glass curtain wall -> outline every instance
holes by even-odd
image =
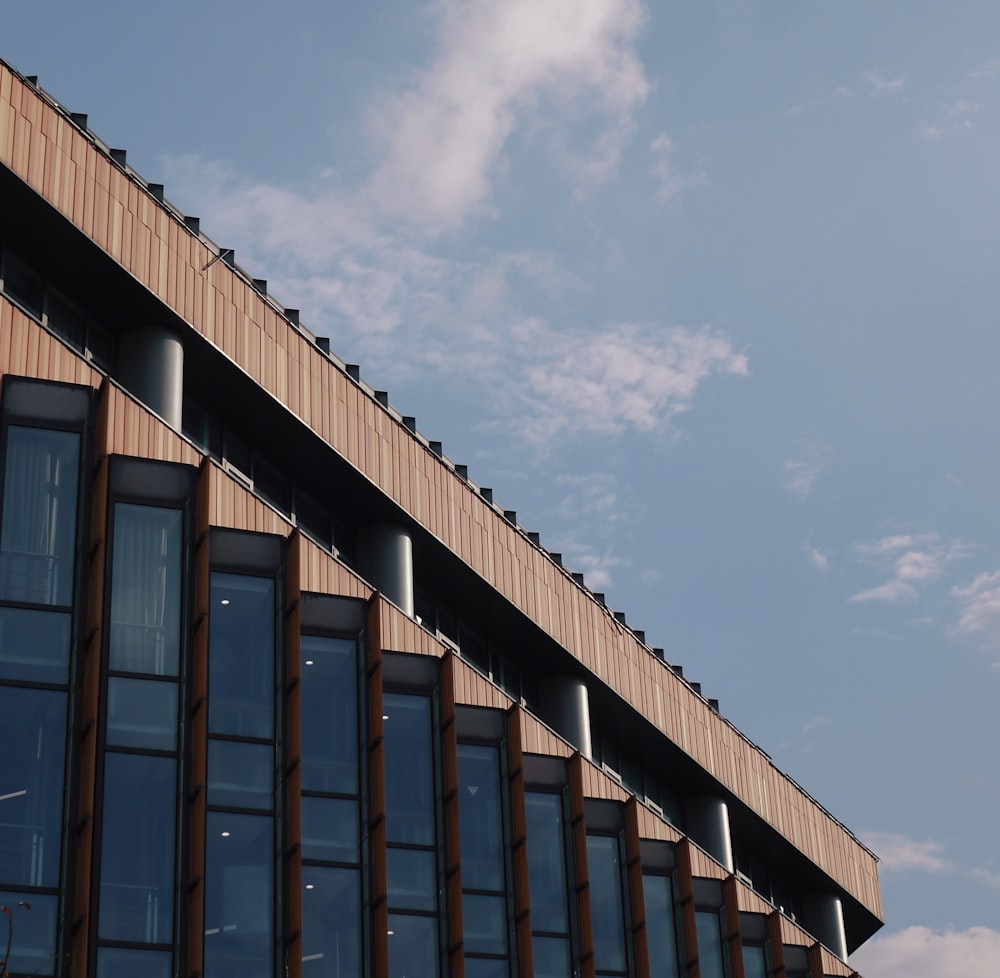
[[[204,942],[204,978],[270,978],[275,968],[275,694],[277,686],[276,652],[275,587],[274,579],[215,572],[211,574],[208,707],[208,781],[207,792]]]
[[[430,696],[387,692],[383,698],[389,949],[389,978],[436,978],[440,973],[440,921],[436,776],[433,743],[433,704]]]
[[[350,639],[302,635],[300,643],[301,805],[302,899],[302,973],[305,978],[359,978],[362,974],[361,852],[360,815],[358,642]]]
[[[4,432],[3,499],[0,514],[0,738],[5,762],[0,767],[0,903],[16,907],[20,900],[31,904],[31,910],[16,911],[17,940],[9,966],[11,974],[56,974],[58,901],[64,796],[74,568],[81,442],[79,433],[9,425]]]
[[[628,954],[626,943],[626,915],[624,902],[621,845],[619,836],[587,835],[587,849],[595,967],[597,975],[628,975]]]
[[[668,875],[643,874],[643,891],[646,922],[647,944],[651,978],[680,978],[675,906],[672,877]]]
[[[172,972],[175,927],[176,827],[179,739],[179,704],[183,512],[177,509],[119,503],[114,507],[112,562],[106,683],[99,897],[97,978],[126,978],[137,970],[153,978],[167,978]]]

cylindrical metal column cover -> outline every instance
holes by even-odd
[[[842,903],[839,897],[825,893],[808,895],[804,901],[804,907],[806,920],[815,936],[831,951],[840,958],[846,960],[848,953]]]
[[[155,325],[137,329],[120,337],[118,345],[119,378],[123,386],[154,411],[176,430],[180,430],[182,425],[184,351],[180,337],[170,329]]]
[[[694,840],[730,872],[734,872],[734,863],[727,803],[721,798],[714,796],[699,796],[687,800],[685,804],[688,817],[690,834]]]
[[[593,758],[588,690],[585,681],[578,677],[561,675],[548,678],[542,682],[543,716],[558,733],[579,749],[582,754],[589,759]]]
[[[414,613],[414,597],[412,547],[411,537],[405,527],[389,524],[378,524],[360,530],[357,539],[358,562],[361,573],[387,597],[407,614],[412,617]]]

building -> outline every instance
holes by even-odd
[[[12,975],[405,978],[743,978],[852,976],[845,957],[881,926],[876,857],[726,720],[708,698],[515,518],[363,380],[237,264],[114,150],[28,78],[0,62],[0,902],[16,908]]]

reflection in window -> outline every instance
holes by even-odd
[[[302,973],[305,978],[357,978],[362,974],[361,957],[360,870],[308,865],[303,867],[302,919]]]
[[[177,745],[177,684],[120,677],[110,677],[108,681],[108,701],[107,738],[109,745],[135,747],[145,749],[174,751]]]
[[[742,954],[745,978],[766,978],[767,973],[764,947],[759,945],[743,945]]]
[[[173,938],[173,883],[176,782],[176,762],[174,758],[115,753],[106,754],[101,860],[99,938],[151,944],[170,944]]]
[[[15,890],[5,889],[0,891],[0,905],[11,906],[13,910],[17,938],[12,947],[9,968],[11,974],[50,976],[55,974],[56,956],[55,952],[56,942],[57,897]],[[30,904],[31,909],[17,908],[20,900]],[[1,947],[6,952],[6,932]]]
[[[438,973],[438,923],[435,917],[397,914],[390,913],[388,918],[389,940],[389,978],[430,978]]]
[[[303,790],[356,795],[359,785],[357,648],[354,640],[327,638],[304,635],[301,639],[301,758]]]
[[[531,905],[532,945],[536,978],[572,978],[572,968],[565,832],[562,795],[528,791],[525,796],[530,901]]]
[[[12,425],[8,427],[2,517],[0,521],[0,598],[18,602],[67,606],[72,603],[73,569],[80,439],[75,433]]]
[[[662,875],[643,875],[643,890],[646,920],[647,944],[651,978],[679,978],[675,912],[671,877]]]
[[[109,665],[112,670],[173,676],[178,673],[180,630],[182,518],[182,511],[119,503],[115,508],[115,515]]]
[[[721,920],[719,912],[698,910],[695,914],[698,946],[698,959],[702,978],[725,978],[721,929]]]
[[[172,978],[172,952],[154,950],[114,947],[103,947],[98,950],[96,978],[134,978],[138,976],[145,978]]]
[[[0,607],[0,678],[42,683],[65,684],[68,680],[71,616],[64,613],[5,607]]]
[[[595,966],[598,974],[626,973],[627,964],[620,845],[617,837],[587,835],[587,845]]]

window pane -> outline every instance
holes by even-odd
[[[46,304],[47,321],[49,329],[66,341],[78,351],[82,351],[85,343],[86,319],[83,313],[64,299],[54,289],[49,289]]]
[[[357,661],[357,644],[352,640],[325,638],[303,635],[301,639],[301,737],[302,749],[301,782],[303,790],[357,794],[359,761],[357,704],[358,698]]]
[[[9,971],[13,973],[47,976],[55,974],[55,962],[57,898],[53,896],[13,891],[0,891],[0,905],[12,906],[16,939],[13,943]],[[17,906],[20,900],[30,904],[30,910]],[[2,949],[6,950],[7,935],[4,930]]]
[[[4,753],[0,776],[0,883],[7,885],[56,887],[59,882],[60,845],[66,722],[66,694],[61,692],[0,686],[0,744]]]
[[[389,924],[389,978],[435,978],[439,973],[438,937],[437,920],[433,917],[390,914],[388,918]]]
[[[569,932],[562,800],[560,795],[543,793],[526,793],[527,846],[532,927],[536,931],[548,931],[565,933]]]
[[[269,579],[212,573],[209,673],[209,732],[270,739],[274,736],[273,706],[275,689],[274,638],[274,582]]]
[[[465,893],[462,898],[464,943],[466,951],[473,952],[499,954],[507,955],[507,938],[506,901],[504,897],[469,894]]]
[[[476,958],[467,955],[464,962],[465,978],[509,978],[509,962],[505,959]]]
[[[588,863],[590,878],[591,909],[596,967],[599,971],[626,971],[625,928],[619,843],[617,837],[597,836],[587,836]]]
[[[357,801],[350,800],[303,796],[301,802],[302,857],[306,859],[356,863],[360,862],[360,829]]]
[[[274,970],[273,917],[273,823],[270,817],[264,816],[209,812],[206,823],[206,849],[204,978],[271,978]]]
[[[387,831],[387,841],[416,844],[433,845],[435,841],[433,766],[431,740],[431,703],[428,697],[386,693],[383,701],[384,725]]]
[[[119,503],[115,508],[115,516],[110,635],[110,666],[112,670],[176,676],[178,672],[180,633],[182,518],[181,511]]]
[[[390,906],[397,909],[408,909],[437,911],[437,881],[435,853],[431,851],[389,848],[386,853],[387,861],[388,897]]]
[[[744,945],[742,951],[745,978],[766,978],[766,965],[764,948],[762,946]]]
[[[208,805],[269,810],[272,806],[274,750],[273,745],[214,740],[210,740],[208,747]]]
[[[697,911],[696,920],[698,947],[698,956],[702,978],[725,978],[723,962],[723,954],[719,913],[712,911]]]
[[[99,931],[101,938],[148,943],[172,943],[174,854],[176,791],[176,760],[169,758],[107,752],[105,756],[105,774],[100,889]]]
[[[460,744],[458,748],[459,803],[462,886],[469,889],[504,890],[503,828],[500,791],[499,749],[495,747]]]
[[[172,953],[165,951],[154,951],[124,948],[100,948],[98,952],[97,969],[97,978],[171,978]]]
[[[157,750],[176,750],[177,738],[177,685],[173,682],[138,680],[111,676],[108,680],[108,701],[107,740],[110,745],[129,746]]]
[[[73,568],[79,458],[79,436],[74,433],[13,426],[8,427],[2,518],[0,525],[0,598],[17,602],[64,605],[72,604]]]
[[[361,949],[360,875],[357,870],[325,867],[303,866],[302,923],[302,975],[306,978],[356,978],[362,974]]]
[[[573,978],[570,945],[569,940],[564,938],[542,937],[534,936],[532,940],[532,950],[535,978]]]
[[[43,287],[41,278],[33,269],[8,251],[4,254],[3,273],[3,286],[6,293],[39,320],[42,314],[43,294]]]
[[[68,678],[68,668],[71,619],[70,615],[56,612],[36,611],[4,607],[0,609],[0,674],[3,678],[35,682],[66,683]]]
[[[643,875],[643,892],[647,924],[646,931],[651,978],[679,978],[676,937],[676,922],[671,878],[666,876],[647,876]]]

